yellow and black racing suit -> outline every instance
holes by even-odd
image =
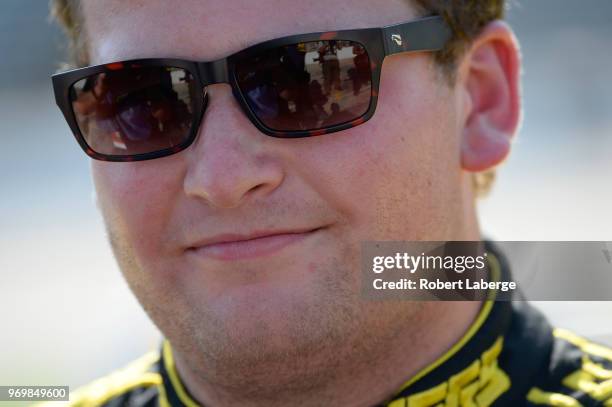
[[[379,405],[393,407],[413,407],[508,406],[512,407],[533,406],[597,406],[612,407],[612,349],[589,341],[568,331],[551,327],[544,316],[526,301],[485,301],[476,320],[461,339],[447,352],[406,382],[393,398]],[[160,350],[146,355],[125,368],[100,379],[72,393],[69,405],[74,406],[134,407],[199,406],[183,385],[175,367],[170,342],[164,341]],[[496,265],[502,275],[509,275],[508,264],[501,254],[493,250]]]

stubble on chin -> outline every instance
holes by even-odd
[[[300,393],[307,399],[312,392],[324,393],[340,376],[370,368],[376,362],[388,358],[391,346],[399,341],[409,344],[419,342],[419,329],[406,331],[406,327],[423,326],[424,303],[366,301],[361,295],[359,253],[358,245],[345,245],[338,256],[319,263],[311,295],[287,303],[285,309],[273,309],[274,317],[270,322],[270,315],[262,315],[266,307],[256,308],[248,315],[229,314],[234,318],[250,319],[236,324],[203,301],[192,301],[193,292],[170,279],[171,285],[155,280],[156,276],[172,274],[173,270],[145,270],[128,241],[107,222],[107,233],[118,264],[129,286],[150,318],[170,342],[181,373],[190,381],[212,385],[223,393],[239,395],[245,399],[278,400],[282,392],[296,399]]]

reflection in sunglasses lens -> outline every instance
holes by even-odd
[[[168,67],[138,67],[106,72],[90,76],[75,83],[70,90],[71,104],[80,130],[86,142],[93,151],[101,154],[123,156],[141,154],[170,149],[185,142],[189,135],[193,119],[193,103],[196,88],[192,75],[183,69]]]
[[[372,76],[369,57],[364,47],[359,43],[350,41],[331,40],[308,42],[275,48],[242,60],[236,64],[236,76],[239,87],[250,108],[260,121],[268,128],[279,131],[302,131],[326,128],[354,120],[364,115],[368,110],[371,99],[371,84]]]

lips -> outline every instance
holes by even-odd
[[[317,233],[321,228],[307,229],[276,231],[261,231],[252,233],[247,235],[233,234],[225,234],[213,236],[200,241],[188,248],[188,251],[196,256],[226,261],[249,259],[271,255],[282,250],[286,247],[298,243],[311,236]]]

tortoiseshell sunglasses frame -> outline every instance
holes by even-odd
[[[228,83],[232,88],[234,96],[249,119],[260,131],[269,136],[281,138],[298,138],[323,135],[355,127],[369,120],[376,110],[382,64],[385,56],[408,52],[438,51],[442,49],[451,37],[451,31],[441,16],[430,16],[408,22],[382,27],[312,33],[288,36],[259,43],[221,59],[206,62],[167,58],[158,58],[138,59],[108,63],[71,70],[53,75],[52,79],[56,102],[69,125],[78,143],[88,156],[96,160],[121,162],[147,160],[170,155],[182,151],[195,141],[208,100],[205,91],[206,86],[219,83]],[[238,84],[235,73],[236,62],[259,54],[263,51],[280,47],[323,40],[350,41],[362,45],[368,54],[371,65],[371,96],[368,110],[361,116],[351,121],[316,130],[301,131],[278,131],[265,126],[249,106]],[[189,136],[181,144],[163,150],[124,156],[101,154],[91,149],[80,130],[70,100],[70,90],[75,83],[92,75],[123,69],[136,68],[146,66],[159,66],[179,68],[188,71],[199,84],[202,91],[202,98],[192,99],[193,117]]]

